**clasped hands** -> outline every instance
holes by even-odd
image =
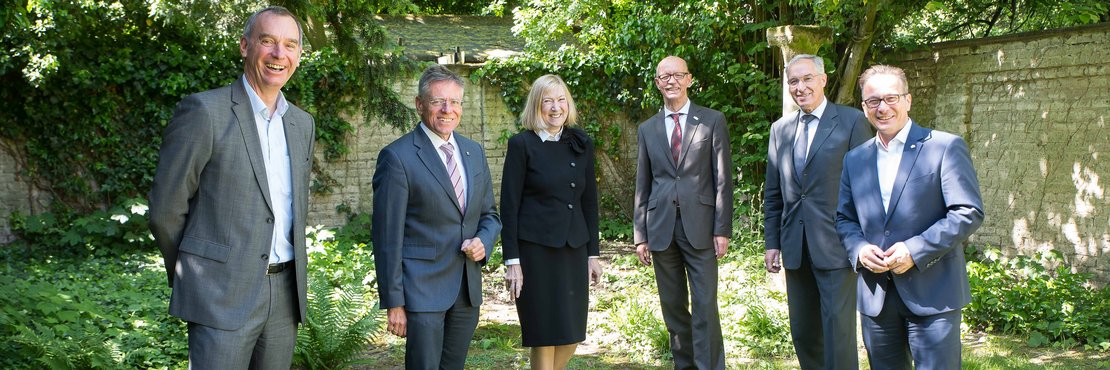
[[[898,242],[885,251],[875,245],[867,245],[859,252],[859,265],[874,273],[880,273],[891,271],[896,274],[903,274],[915,265],[912,257],[909,252],[908,247],[902,242]]]

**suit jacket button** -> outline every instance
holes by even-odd
[[[575,188],[576,186],[577,185],[573,182],[571,182],[570,185],[571,188]]]
[[[575,162],[571,162],[570,165],[572,167],[576,167],[576,163]]]
[[[804,220],[799,220],[798,223],[800,224],[804,224]]]
[[[888,230],[886,231],[884,231],[884,236],[890,236],[891,234],[892,233]]]
[[[569,204],[567,205],[568,209],[572,209],[574,208],[573,204]]]
[[[269,224],[273,224],[274,220],[272,217],[268,217],[266,220],[266,223]]]
[[[268,255],[266,254],[262,254],[261,257],[261,259],[265,260],[268,259]]]
[[[806,199],[806,195],[804,194],[803,194],[799,197],[802,199]]]

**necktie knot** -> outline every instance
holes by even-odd
[[[441,151],[442,151],[448,156],[453,156],[454,152],[454,148],[452,144],[449,142],[443,144],[439,147]]]
[[[803,123],[807,124],[816,119],[817,118],[815,115],[811,114],[806,114],[802,116],[802,119]]]

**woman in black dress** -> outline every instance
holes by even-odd
[[[511,297],[515,300],[520,321],[523,346],[531,347],[530,360],[532,369],[563,369],[585,336],[589,281],[598,282],[603,274],[599,260],[598,205],[593,142],[581,129],[568,127],[576,122],[576,109],[566,85],[557,75],[544,75],[534,82],[521,118],[525,130],[509,139],[502,180],[501,203],[503,256],[506,262],[506,283]]]

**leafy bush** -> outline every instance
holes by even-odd
[[[156,251],[109,255],[54,255],[47,253],[23,254],[21,247],[0,248],[0,280],[5,281],[0,287],[0,344],[0,368],[103,369],[128,368],[182,368],[187,357],[187,348],[184,323],[165,313],[170,290],[165,286],[165,276]]]
[[[136,198],[128,200],[105,211],[97,210],[85,215],[78,215],[63,210],[58,212],[46,212],[30,216],[14,213],[12,219],[12,228],[23,244],[39,252],[46,252],[80,254],[88,252],[99,255],[153,248],[153,238],[149,230],[149,224],[146,214],[148,207],[145,200]]]
[[[1073,273],[1057,250],[1040,251],[1035,257],[1024,256],[1002,257],[997,249],[989,248],[982,251],[982,259],[971,258],[967,265],[971,289],[972,301],[964,310],[965,321],[975,329],[1029,335],[1028,344],[1032,346],[1050,345],[1067,348],[1082,345],[1086,348],[1110,352],[1110,288],[1095,289],[1088,285],[1089,274]],[[977,251],[969,247],[968,254],[975,255]],[[1058,266],[1053,269],[1044,266]]]

